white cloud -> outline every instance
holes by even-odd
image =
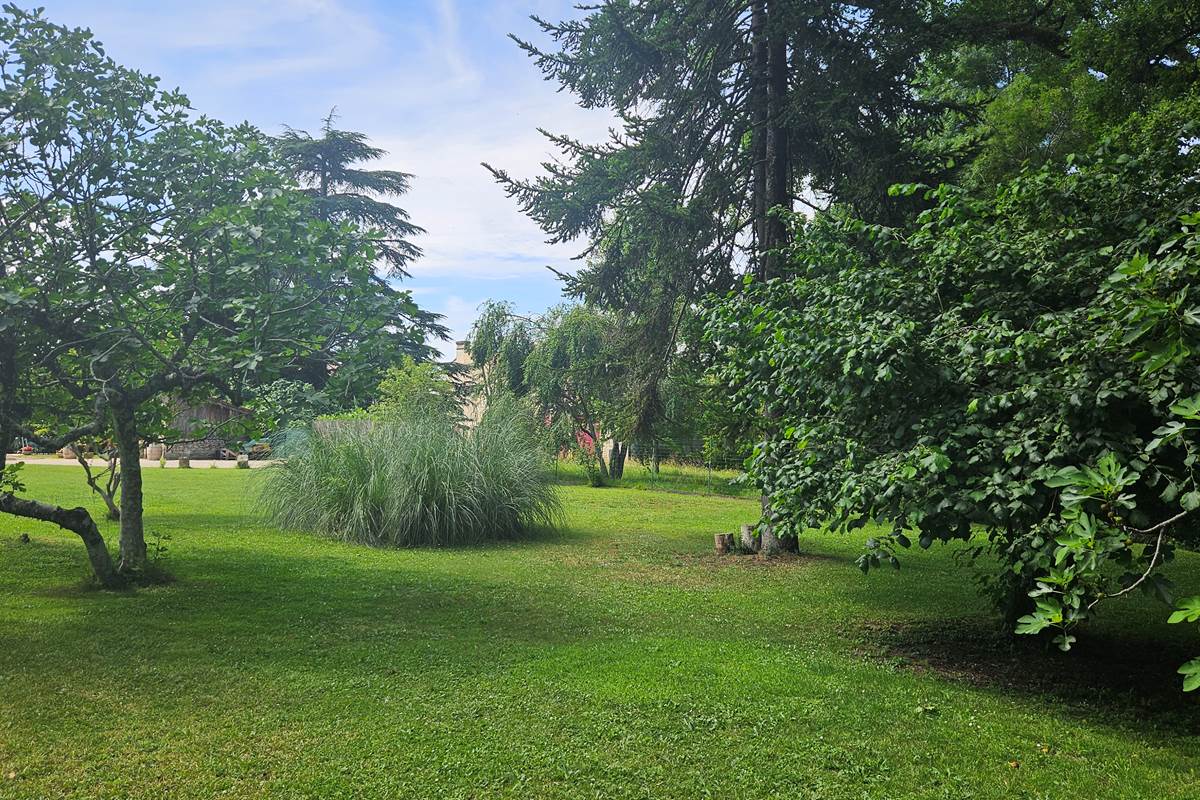
[[[381,52],[384,40],[370,18],[335,0],[276,0],[256,3],[222,0],[200,3],[178,2],[124,4],[110,0],[104,3],[49,2],[48,15],[56,21],[91,28],[112,54],[126,65],[156,73],[164,73],[174,64],[182,64],[185,92],[206,90],[209,84],[221,88],[310,75],[332,69],[353,69],[368,64],[372,56]]]
[[[558,19],[573,13],[568,0],[495,0],[462,14],[457,0],[392,0],[372,10],[357,0],[275,0],[261,3],[232,0],[175,0],[155,4],[133,0],[46,0],[51,19],[91,27],[113,56],[126,65],[163,75],[165,85],[181,87],[200,111],[232,122],[247,119],[274,133],[283,123],[312,130],[329,109],[337,106],[342,127],[365,132],[390,153],[379,166],[415,173],[412,191],[399,202],[428,233],[417,241],[427,254],[410,268],[416,280],[431,284],[421,303],[446,314],[456,335],[464,335],[482,298],[465,300],[461,280],[501,281],[509,298],[552,296],[554,280],[544,266],[570,271],[583,242],[551,245],[479,163],[483,160],[522,178],[540,173],[540,164],[556,155],[537,127],[593,141],[603,139],[611,120],[606,113],[577,108],[569,94],[557,92],[505,35],[510,30],[536,39],[539,34],[527,13]]]
[[[474,83],[478,78],[478,74],[471,64],[465,48],[461,41],[458,10],[454,0],[433,0],[440,26],[437,39],[445,61],[459,81],[466,83]]]
[[[601,139],[610,123],[606,115],[575,108],[565,96],[552,94],[550,99],[535,98],[506,102],[499,108],[479,105],[460,115],[449,126],[434,133],[403,138],[377,140],[389,151],[388,166],[416,173],[412,191],[401,201],[417,223],[430,232],[420,240],[426,256],[412,268],[415,275],[472,274],[484,277],[514,277],[520,275],[545,274],[545,264],[553,264],[556,269],[572,269],[572,259],[584,247],[582,242],[553,245],[545,243],[547,235],[519,210],[480,162],[487,162],[516,176],[533,176],[541,171],[541,163],[555,156],[552,146],[535,130],[539,126],[570,131],[585,138]]]

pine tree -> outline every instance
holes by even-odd
[[[555,46],[545,48],[517,39],[547,77],[576,95],[581,106],[609,108],[621,122],[606,143],[593,145],[565,136],[546,134],[563,155],[542,177],[521,180],[490,166],[496,178],[555,242],[586,238],[586,267],[565,279],[568,292],[601,305],[629,311],[645,330],[631,339],[642,351],[629,360],[645,365],[633,412],[644,431],[661,415],[656,380],[663,375],[699,298],[735,288],[742,272],[768,279],[775,271],[773,252],[785,242],[785,221],[770,210],[833,199],[851,203],[870,219],[886,219],[907,201],[888,197],[890,182],[923,179],[939,169],[938,158],[898,134],[899,125],[922,131],[936,127],[945,108],[917,97],[906,85],[935,39],[911,0],[853,4],[801,3],[794,0],[755,0],[732,4],[723,0],[617,0],[592,7],[585,18],[556,23],[534,18]]]
[[[425,231],[412,223],[406,210],[379,198],[403,195],[409,191],[412,175],[400,171],[363,169],[360,165],[383,158],[387,151],[372,145],[364,133],[336,129],[336,112],[332,110],[323,121],[320,136],[316,138],[306,131],[288,127],[275,143],[282,162],[304,191],[313,198],[316,212],[322,220],[352,222],[364,228],[378,231],[376,246],[389,267],[391,277],[407,277],[406,266],[422,253],[409,239]]]
[[[366,134],[335,128],[336,110],[331,110],[323,121],[319,138],[303,130],[288,127],[273,143],[282,166],[313,201],[314,212],[320,220],[350,223],[373,234],[372,241],[387,270],[375,278],[382,288],[395,292],[395,282],[409,276],[406,266],[421,255],[421,249],[409,240],[425,231],[413,223],[405,210],[385,199],[405,194],[409,190],[412,174],[397,171],[365,169],[362,165],[382,158],[387,151],[372,145]],[[447,330],[441,323],[442,316],[416,307],[409,292],[397,292],[405,298],[405,327],[420,334],[417,338],[395,336],[386,348],[341,354],[336,376],[320,359],[312,359],[291,376],[322,390],[333,384],[336,405],[352,406],[364,402],[363,386],[374,386],[388,366],[401,363],[405,357],[428,362],[436,352],[425,342],[428,338],[446,338]]]
[[[541,176],[526,180],[489,166],[510,195],[557,242],[586,239],[584,268],[564,278],[568,294],[630,313],[645,329],[631,340],[643,351],[629,360],[646,365],[638,416],[652,422],[657,402],[653,382],[679,350],[680,333],[695,329],[692,312],[702,296],[738,289],[743,273],[766,279],[779,273],[774,254],[787,237],[783,213],[803,205],[819,211],[836,202],[870,223],[899,224],[924,207],[921,194],[889,195],[891,184],[956,181],[982,151],[1009,171],[1021,162],[1008,153],[1033,153],[1054,132],[1031,126],[1020,103],[1009,114],[1032,146],[1001,149],[989,111],[1018,74],[1049,80],[1109,75],[1107,92],[1096,92],[1092,105],[1101,116],[1117,102],[1139,103],[1157,83],[1187,83],[1195,72],[1195,2],[1155,0],[1124,4],[1115,15],[1097,0],[968,0],[954,3],[919,0],[856,0],[834,3],[797,0],[609,0],[586,8],[584,17],[556,23],[534,17],[550,45],[515,39],[548,78],[576,96],[580,106],[609,109],[619,120],[608,141],[597,144],[546,133],[562,155]],[[994,183],[996,170],[975,170]]]

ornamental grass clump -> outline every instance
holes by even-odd
[[[313,531],[344,540],[376,546],[451,546],[514,538],[540,527],[553,527],[560,516],[560,504],[551,477],[549,452],[527,412],[514,403],[499,403],[473,430],[465,430],[440,417],[370,419],[319,427],[292,444],[279,464],[266,470],[260,504],[269,519],[281,527]]]

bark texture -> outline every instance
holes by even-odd
[[[754,527],[749,524],[742,524],[740,527],[740,544],[742,549],[748,552],[754,553],[758,551],[758,542],[754,534]]]
[[[132,410],[117,405],[113,410],[113,420],[122,477],[121,484],[119,557],[119,571],[126,574],[139,571],[145,566],[147,559],[147,549],[144,537],[143,520],[143,491],[140,458],[140,443]]]
[[[609,473],[611,478],[620,480],[623,476],[623,472],[628,452],[628,445],[615,440],[609,464]]]

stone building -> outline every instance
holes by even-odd
[[[455,341],[456,349],[454,358],[446,364],[453,379],[465,390],[461,406],[463,416],[468,426],[473,426],[479,422],[486,407],[486,400],[478,386],[481,376],[467,349],[468,340]]]
[[[193,404],[177,401],[171,406],[174,413],[170,426],[174,434],[165,445],[149,445],[145,452],[146,457],[154,459],[161,456],[170,459],[186,458],[193,459],[210,459],[219,458],[224,450],[236,447],[237,439],[227,434],[228,423],[236,417],[248,414],[248,410],[217,400],[211,400],[198,404]]]

